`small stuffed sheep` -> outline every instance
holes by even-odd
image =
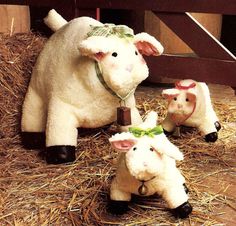
[[[138,124],[142,121],[135,104],[134,92],[138,84],[148,77],[148,68],[142,54],[147,55],[160,55],[163,51],[163,47],[154,37],[144,33],[134,35],[133,30],[124,25],[103,24],[98,21],[88,17],[81,17],[73,20],[67,23],[55,10],[51,10],[44,22],[56,32],[50,37],[36,62],[23,106],[22,127],[22,132],[42,132],[46,131],[46,162],[55,164],[66,162],[70,162],[75,160],[75,148],[77,144],[77,127],[92,128],[100,127],[113,122],[116,120],[116,108],[119,107],[121,102],[131,109],[132,124]]]
[[[188,79],[182,80],[176,83],[176,87],[175,88],[163,90],[162,94],[168,101],[168,113],[162,124],[163,128],[166,133],[170,133],[174,131],[176,127],[181,125],[193,127],[197,127],[204,136],[205,134],[205,140],[208,142],[215,142],[218,138],[217,130],[218,131],[220,130],[221,126],[215,113],[212,106],[209,90],[206,84],[201,82],[197,82],[193,80]]]
[[[182,160],[183,156],[179,149],[168,140],[164,134],[161,126],[156,126],[157,114],[154,112],[150,112],[147,116],[145,122],[137,127],[131,127],[129,132],[124,132],[116,134],[109,139],[112,146],[117,150],[122,152],[119,159],[116,175],[112,182],[110,192],[110,210],[115,213],[120,214],[126,211],[128,206],[128,203],[131,199],[131,194],[146,196],[152,195],[156,193],[162,196],[167,203],[170,209],[172,209],[177,216],[184,218],[188,216],[192,211],[192,207],[188,201],[188,197],[186,193],[185,180],[176,166],[175,160]]]

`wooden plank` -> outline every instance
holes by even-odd
[[[211,59],[192,57],[185,57],[169,55],[163,55],[158,57],[147,57],[146,59],[148,66],[150,70],[150,75],[148,81],[155,83],[161,81],[157,78],[163,77],[176,78],[181,79],[190,78],[199,81],[209,82],[219,84],[229,85],[236,88],[236,78],[235,74],[236,70],[236,61],[229,61],[223,60]]]
[[[81,8],[92,8],[99,7],[97,8],[118,9],[123,9],[146,10],[152,10],[162,12],[199,12],[214,13],[225,14],[236,15],[236,0],[227,0],[226,2],[221,0],[154,0],[137,0],[131,0],[127,1],[109,0],[90,0],[82,1],[77,0],[77,6]]]
[[[145,14],[145,31],[150,34],[155,36],[161,42],[164,47],[165,53],[168,54],[182,54],[191,53],[193,52],[191,48],[184,42],[167,26],[151,11],[146,11]],[[192,16],[199,22],[215,37],[219,40],[221,35],[221,33],[222,15],[218,14],[200,13],[191,13]]]
[[[74,0],[73,2],[77,4],[77,7],[90,9],[95,8],[120,9],[148,10],[155,10],[161,12],[203,12],[224,14],[235,15],[236,13],[236,0],[227,0],[226,2],[221,0],[154,0],[137,0],[131,0],[127,1],[109,0],[88,0],[84,1],[80,0]],[[18,4],[22,5],[43,6],[50,6],[59,4],[63,2],[69,5],[70,3],[64,0],[30,0],[0,0],[0,4]]]
[[[0,0],[0,4],[4,4],[21,5],[27,5],[41,7],[55,6],[59,6],[60,7],[61,5],[68,6],[68,7],[72,5],[70,4],[74,5],[76,4],[76,0],[43,0]],[[92,8],[94,8],[93,6]]]
[[[0,13],[1,17],[0,24],[0,32],[12,34],[16,33],[20,33],[29,32],[30,30],[30,16],[29,7],[27,6],[19,6],[9,5],[0,5]]]
[[[154,12],[170,29],[174,31],[176,35],[177,35],[200,57],[220,59],[231,60],[236,60],[236,57],[226,48],[212,35],[195,19],[188,13],[162,13]]]

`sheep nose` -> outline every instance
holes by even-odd
[[[127,66],[126,65],[126,69],[129,73],[130,72],[133,70],[133,65],[131,64]]]
[[[146,167],[148,166],[147,162],[143,162],[143,166]]]
[[[182,104],[178,104],[177,106],[179,109],[183,107],[183,105]]]

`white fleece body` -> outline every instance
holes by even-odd
[[[148,190],[147,194],[144,196],[149,196],[154,194],[158,194],[168,203],[169,208],[173,209],[179,206],[188,200],[188,197],[184,189],[183,185],[185,182],[184,178],[176,167],[174,160],[168,157],[163,160],[165,166],[160,173],[157,174],[155,178],[149,181],[144,183]],[[127,168],[125,161],[124,153],[119,160],[116,176],[112,182],[110,192],[110,196],[111,200],[122,201],[131,201],[131,194],[140,195],[138,191],[139,187],[143,184],[133,176],[132,176]]]
[[[46,146],[63,145],[69,145],[76,146],[77,142],[77,127],[94,128],[106,125],[116,120],[116,108],[121,105],[119,103],[120,99],[110,93],[99,80],[95,68],[95,61],[98,62],[105,81],[112,90],[120,95],[126,94],[135,89],[139,83],[148,76],[148,68],[141,54],[135,55],[136,47],[133,43],[115,36],[103,37],[93,36],[88,38],[87,34],[91,30],[91,26],[102,26],[103,24],[91,18],[85,17],[81,17],[66,23],[61,17],[59,21],[52,21],[52,28],[57,29],[62,26],[59,30],[51,36],[41,53],[36,62],[23,106],[22,125],[22,131],[31,132],[39,132],[46,131]],[[135,104],[134,94],[132,93],[126,100],[126,105],[131,108],[132,124],[137,124],[142,121]],[[110,55],[114,52],[125,57],[115,58]],[[50,25],[50,16],[46,22]]]
[[[125,153],[121,153],[118,163],[116,175],[111,184],[110,195],[111,200],[122,201],[130,201],[132,194],[140,195],[138,191],[144,180],[144,184],[147,188],[146,196],[157,194],[161,195],[171,209],[173,209],[179,206],[188,200],[188,197],[184,189],[185,180],[176,166],[175,160],[182,160],[183,156],[179,149],[170,142],[163,133],[150,137],[146,135],[138,138],[134,137],[131,133],[125,133],[117,134],[110,138],[110,141],[113,147],[120,151],[125,151]],[[153,128],[157,121],[149,119],[155,117],[152,111],[148,116],[146,121],[138,127],[144,129]]]
[[[204,83],[191,80],[184,80],[180,81],[183,83],[190,84],[191,82],[195,82],[196,86],[195,87],[190,89],[191,90],[179,90],[177,96],[177,100],[176,102],[182,105],[184,110],[185,103],[184,102],[187,96],[187,93],[190,92],[196,96],[196,106],[194,111],[191,116],[181,123],[181,125],[198,128],[202,135],[206,135],[213,132],[217,132],[216,128],[214,124],[218,119],[212,105],[210,97],[210,93],[207,85]],[[172,118],[171,116],[177,109],[173,109],[170,104],[174,102],[174,100],[170,96],[172,96],[175,91],[177,89],[172,89],[173,90],[174,90],[172,93],[167,99],[169,98],[169,103],[168,112],[167,116],[162,123],[163,128],[170,132],[175,130],[176,124]],[[168,96],[171,90],[171,89],[170,89],[168,90],[164,90],[163,92],[164,96]],[[183,100],[179,100],[182,94]]]

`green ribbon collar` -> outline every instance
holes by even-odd
[[[163,129],[161,125],[159,125],[153,128],[143,129],[142,129],[138,127],[131,127],[129,128],[129,132],[131,132],[134,136],[138,138],[146,135],[147,136],[152,138],[156,135],[162,134],[163,133]]]
[[[120,38],[132,38],[134,37],[134,33],[132,29],[125,25],[106,24],[105,24],[101,26],[95,26],[91,25],[91,31],[87,33],[87,35],[88,37],[93,36],[102,36],[107,37],[113,35],[117,36]]]

